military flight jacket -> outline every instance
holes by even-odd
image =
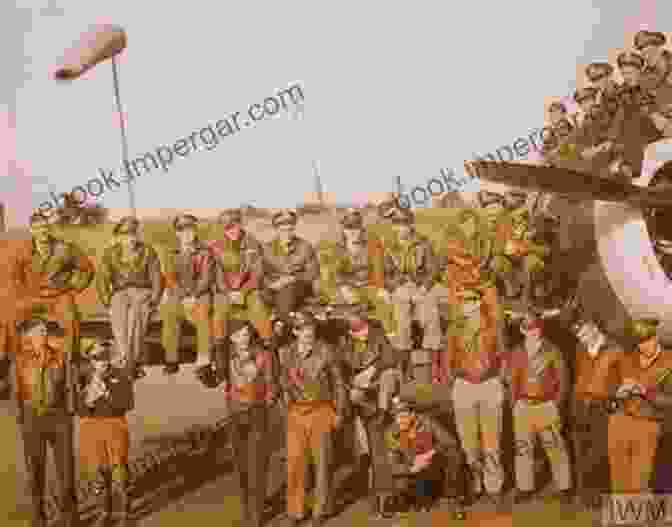
[[[88,383],[92,382],[92,373],[91,368],[87,368],[82,374],[80,378],[81,388],[79,392],[79,415],[82,417],[121,417],[133,410],[135,406],[134,389],[132,381],[125,371],[119,368],[113,367],[104,375],[104,382],[109,390],[109,394],[100,398],[95,402],[93,407],[89,407],[85,403]]]
[[[226,396],[230,403],[230,411],[235,412],[243,411],[254,405],[271,403],[275,401],[279,393],[279,370],[275,354],[257,345],[253,345],[249,360],[243,361],[233,349],[228,364],[228,383]]]
[[[574,395],[575,399],[582,400],[606,400],[618,382],[615,366],[617,362],[625,353],[622,347],[615,342],[607,340],[593,358],[582,343],[577,344],[576,353]]]
[[[320,264],[316,252],[309,242],[296,236],[287,249],[283,247],[281,242],[278,238],[264,245],[263,258],[264,256],[264,284],[273,283],[281,277],[291,274],[287,272],[290,265],[300,265],[301,269],[297,272],[291,273],[296,279],[306,282],[312,283],[320,278]]]
[[[510,371],[512,397],[514,401],[524,399],[540,401],[553,401],[560,403],[566,400],[569,384],[567,376],[566,364],[559,348],[550,341],[543,338],[540,349],[530,358],[525,347],[525,343],[515,346],[511,351],[507,359],[507,367]]]
[[[665,109],[661,106],[652,92],[645,89],[640,85],[635,87],[623,86],[619,89],[618,94],[620,105],[618,110],[614,117],[607,137],[616,144],[618,148],[625,151],[625,157],[627,161],[634,160],[640,163],[643,158],[643,151],[646,145],[658,141],[663,137],[661,132],[656,128],[650,117],[651,113],[658,111],[665,113]],[[640,170],[642,166],[635,166],[634,170]]]
[[[354,376],[375,364],[377,370],[380,371],[396,367],[398,363],[398,358],[394,348],[387,338],[383,327],[378,323],[371,321],[368,328],[368,334],[364,337],[354,336],[349,332],[342,336],[338,347],[341,351],[345,369],[345,377],[349,380]]]
[[[349,400],[345,385],[345,379],[341,360],[336,351],[331,345],[323,341],[317,340],[306,358],[299,357],[298,346],[296,342],[280,349],[278,353],[281,367],[281,384],[287,404],[327,402],[334,404],[337,415],[344,416],[349,415]]]
[[[216,267],[215,259],[209,248],[199,241],[195,252],[187,254],[179,250],[173,250],[167,256],[165,267],[166,281],[169,295],[181,298],[192,296],[196,298],[200,298],[211,293],[215,279]]]
[[[263,248],[260,242],[247,231],[242,231],[240,240],[232,240],[227,237],[211,242],[209,246],[216,259],[216,267],[215,292],[226,292],[232,290],[248,290],[257,289],[262,281],[264,272]]]
[[[439,277],[439,263],[429,239],[416,233],[407,246],[402,246],[398,240],[385,245],[384,257],[385,279],[385,286],[389,291],[393,291],[410,281],[420,286],[424,285],[427,289],[431,288]]]
[[[384,256],[380,240],[369,237],[364,243],[364,248],[361,259],[357,258],[348,251],[344,242],[337,243],[330,253],[330,263],[333,268],[336,287],[348,286],[355,288],[368,286],[383,289],[385,282]]]
[[[394,472],[401,475],[408,473],[417,457],[427,453],[434,449],[448,453],[458,453],[460,448],[458,440],[451,431],[431,415],[415,412],[415,422],[408,431],[402,431],[396,419],[384,431],[385,442],[388,450],[388,457]]]
[[[665,84],[671,82],[672,78],[672,53],[667,50],[663,50],[660,60],[655,66],[647,65],[642,71],[640,79],[640,84],[646,91],[651,91],[659,89]]]
[[[129,288],[152,289],[151,301],[155,306],[160,302],[164,289],[160,260],[156,251],[149,245],[142,243],[139,248],[138,257],[131,262],[122,261],[122,248],[120,244],[115,244],[105,250],[96,278],[96,286],[100,300],[104,305],[109,306],[113,295],[117,292]]]
[[[632,379],[642,384],[647,390],[645,400],[635,398],[626,401],[623,407],[624,412],[633,417],[657,421],[664,421],[672,408],[672,351],[663,349],[660,353],[646,369],[641,366],[639,352],[633,352],[622,355],[615,366],[617,377],[616,388],[628,379]]]
[[[44,262],[40,257],[35,246],[34,242],[29,242],[20,250],[15,253],[11,266],[11,285],[17,293],[17,298],[21,299],[27,297],[29,302],[38,304],[43,300],[55,299],[65,296],[73,296],[81,292],[89,286],[94,276],[94,266],[90,259],[74,244],[53,238],[51,255]],[[19,306],[23,302],[19,300]]]
[[[26,404],[37,410],[41,410],[46,413],[63,412],[67,407],[67,384],[65,368],[65,359],[63,350],[48,345],[41,358],[36,351],[28,346],[22,346],[14,360],[15,364],[16,382],[14,387],[17,400],[19,405]],[[42,367],[44,372],[43,377],[39,375]]]
[[[500,311],[497,300],[497,292],[495,286],[485,288],[481,309],[481,330],[478,336],[477,350],[469,350],[464,334],[460,330],[459,322],[451,321],[451,325],[447,333],[445,359],[449,372],[456,377],[472,383],[481,383],[502,375],[503,358],[500,339],[501,330]],[[451,306],[451,310],[455,310],[457,306]]]

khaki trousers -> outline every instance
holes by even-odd
[[[612,493],[638,493],[650,490],[651,477],[653,473],[655,455],[661,428],[660,422],[634,417],[620,413],[609,416],[608,429],[608,448]]]
[[[151,314],[150,303],[152,293],[151,289],[129,288],[113,293],[110,306],[110,319],[115,342],[115,349],[119,359],[130,371],[134,371],[136,363],[145,362],[144,351],[144,342]]]
[[[427,292],[421,292],[419,287],[410,282],[393,291],[392,298],[397,324],[399,348],[405,350],[410,350],[413,345],[411,336],[411,326],[414,319],[419,321],[424,331],[423,348],[429,350],[440,350],[442,341],[439,307],[442,299],[448,295],[447,289],[443,286],[437,284]]]
[[[210,317],[211,299],[207,295],[198,299],[192,309],[187,309],[182,300],[177,298],[170,298],[161,307],[161,317],[163,322],[162,331],[162,342],[165,352],[166,363],[179,363],[179,349],[182,332],[182,323],[187,320],[196,326],[197,342],[197,350],[199,355],[209,356],[211,335],[210,326]]]
[[[228,294],[222,293],[215,294],[214,306],[213,325],[212,324],[213,332],[215,338],[224,338],[228,336],[227,324],[229,320],[233,318],[250,320],[261,338],[271,338],[273,331],[271,320],[271,307],[264,303],[258,290],[240,291],[244,298],[244,302],[241,306],[232,303]]]
[[[566,442],[561,433],[561,421],[557,406],[554,401],[532,404],[525,401],[517,401],[514,407],[514,420],[516,484],[519,490],[525,492],[535,490],[534,483],[534,441],[539,438],[550,462],[557,490],[568,490],[571,486],[570,463]]]
[[[504,391],[500,379],[495,378],[476,384],[457,378],[453,390],[453,400],[456,426],[468,464],[474,476],[475,492],[480,493],[482,489],[481,478],[488,493],[497,494],[501,492],[504,479],[504,472],[500,458],[501,454],[500,441],[502,430],[502,426]]]
[[[309,454],[315,464],[315,495],[316,501],[313,511],[313,517],[322,517],[331,514],[332,473],[333,451],[332,437],[336,415],[333,405],[329,402],[317,402],[315,403],[298,403],[290,404],[288,409],[287,430],[287,514],[293,518],[303,518],[306,512],[305,508],[306,484],[305,479]]]
[[[58,507],[63,518],[63,527],[73,527],[79,518],[75,484],[74,433],[74,418],[63,411],[57,411],[52,414],[38,416],[30,405],[24,405],[23,411],[24,419],[21,429],[29,487],[31,493],[34,521],[38,524],[38,518],[44,518],[46,512],[44,508],[47,477],[47,443],[51,446],[57,474],[58,496]]]

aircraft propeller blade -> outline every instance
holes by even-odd
[[[672,207],[672,190],[671,186],[642,187],[625,182],[603,178],[589,173],[583,173],[562,168],[493,161],[477,161],[465,163],[465,168],[470,175],[490,181],[522,188],[529,190],[553,193],[563,195],[573,199],[591,201],[621,202],[641,207]]]

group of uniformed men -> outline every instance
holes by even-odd
[[[152,312],[158,309],[162,321],[167,375],[177,372],[182,321],[189,320],[196,326],[199,353],[210,355],[210,364],[198,371],[204,385],[223,389],[234,416],[232,434],[246,520],[255,526],[262,523],[269,455],[269,408],[279,400],[287,406],[287,509],[292,522],[299,523],[306,516],[306,465],[316,466],[313,519],[317,524],[333,512],[332,479],[335,447],[334,436],[346,424],[356,423],[359,458],[356,466],[369,467],[372,513],[387,516],[388,496],[406,495],[419,502],[446,489],[458,508],[485,493],[498,506],[503,506],[502,419],[508,402],[513,406],[517,500],[527,499],[534,490],[534,441],[540,435],[562,500],[569,501],[572,482],[569,452],[563,427],[563,410],[571,398],[577,492],[587,503],[608,487],[595,481],[597,464],[610,461],[612,487],[635,492],[648,488],[666,397],[666,378],[672,361],[656,342],[655,321],[639,321],[640,353],[620,354],[592,320],[577,322],[578,350],[574,384],[568,378],[566,363],[573,350],[560,350],[543,335],[543,312],[530,308],[521,321],[522,343],[509,346],[498,281],[522,257],[542,265],[545,248],[529,241],[527,215],[501,207],[489,223],[469,208],[459,213],[459,221],[444,230],[440,250],[415,230],[413,214],[392,202],[380,205],[379,218],[394,225],[393,236],[367,234],[360,211],[350,211],[342,220],[342,240],[319,252],[295,234],[297,213],[283,210],[272,218],[278,237],[264,246],[243,228],[240,210],[225,211],[220,218],[225,238],[207,244],[200,239],[197,218],[184,214],[172,223],[180,246],[161,261],[155,249],[139,239],[139,221],[125,217],[114,228],[115,240],[106,249],[97,270],[77,246],[53,237],[48,219],[36,213],[31,219],[32,242],[12,262],[19,328],[13,351],[16,359],[19,406],[37,525],[43,525],[45,442],[52,442],[60,464],[62,516],[74,526],[77,518],[72,451],[72,415],[82,417],[81,460],[101,482],[102,526],[112,519],[112,490],[118,489],[121,500],[119,518],[125,526],[130,508],[127,494],[128,428],[124,415],[133,408],[132,380],[143,377],[143,341]],[[95,278],[100,300],[109,308],[116,354],[101,342],[79,355],[80,328],[76,297]],[[399,396],[412,382],[448,388],[456,433],[441,418]],[[334,340],[322,335],[310,299],[333,306],[347,324]],[[45,320],[56,319],[66,334],[60,347],[49,345]],[[412,321],[419,321],[424,336],[416,347]],[[446,305],[447,332],[441,327],[441,305]],[[610,411],[612,401],[626,400],[622,410]]]
[[[503,503],[502,419],[508,401],[513,408],[517,500],[527,499],[534,490],[534,440],[541,436],[561,499],[568,501],[572,485],[587,504],[608,487],[601,467],[609,466],[612,491],[635,492],[647,491],[667,405],[672,358],[658,345],[655,320],[636,321],[637,352],[624,354],[592,320],[577,320],[574,330],[579,340],[572,383],[566,365],[575,350],[561,350],[545,337],[542,311],[529,308],[519,326],[522,342],[511,346],[500,299],[521,296],[527,303],[548,293],[538,276],[552,255],[548,244],[532,237],[525,197],[512,193],[505,201],[483,192],[481,203],[488,219],[468,208],[444,231],[439,250],[415,229],[413,213],[393,201],[379,207],[380,219],[393,225],[393,235],[377,237],[367,232],[360,211],[350,211],[342,221],[342,240],[319,252],[296,234],[297,214],[286,210],[273,215],[277,237],[263,245],[244,229],[240,210],[225,211],[220,217],[221,239],[206,243],[199,235],[199,220],[184,214],[173,221],[178,247],[162,256],[139,237],[139,221],[125,217],[114,227],[114,240],[105,250],[96,268],[76,245],[53,237],[48,218],[36,213],[30,220],[32,242],[13,256],[12,273],[18,329],[3,356],[3,369],[15,357],[17,391],[36,526],[45,525],[43,506],[46,442],[54,446],[61,480],[61,514],[70,527],[79,520],[74,489],[73,414],[82,416],[82,459],[101,480],[101,526],[111,521],[111,489],[118,489],[121,500],[120,521],[127,524],[129,507],[127,492],[128,428],[124,415],[134,407],[131,381],[144,377],[144,340],[153,312],[161,316],[166,375],[179,371],[178,353],[185,320],[195,325],[198,352],[211,360],[198,374],[204,385],[222,388],[235,416],[232,427],[245,517],[254,526],[262,523],[269,455],[269,408],[279,400],[287,406],[287,510],[292,522],[299,523],[306,515],[306,465],[316,466],[313,519],[317,524],[333,512],[332,480],[336,433],[347,423],[356,423],[370,464],[373,513],[386,515],[387,495],[398,495],[400,480],[407,496],[427,497],[446,483],[452,498],[477,497],[484,493],[499,506]],[[549,163],[570,164],[610,177],[637,177],[645,146],[670,132],[668,90],[672,60],[663,34],[643,31],[635,36],[635,46],[644,56],[623,52],[617,62],[626,83],[615,85],[611,64],[592,63],[585,72],[594,86],[577,91],[575,98],[582,108],[582,122],[570,123],[561,104],[549,109],[555,133],[543,150]],[[99,298],[109,311],[114,337],[114,350],[99,342],[80,355],[80,317],[76,298],[94,279]],[[418,410],[398,395],[411,383],[448,387],[456,434],[433,414]],[[346,324],[335,341],[323,337],[311,306],[316,302],[336,306]],[[572,472],[563,418],[566,405],[570,406],[574,468]],[[63,345],[54,347],[47,338],[50,318],[64,329]],[[422,342],[416,342],[413,321],[421,325]],[[444,332],[441,307],[445,305],[448,329]]]
[[[663,33],[641,30],[634,36],[634,51],[626,51],[617,56],[617,66],[624,82],[620,84],[615,81],[615,69],[609,62],[595,62],[588,65],[584,71],[589,85],[576,90],[573,97],[580,107],[579,114],[569,116],[565,105],[560,102],[553,102],[548,109],[551,133],[545,138],[543,151],[546,161],[552,165],[593,173],[602,177],[630,180],[640,177],[645,148],[650,144],[672,135],[672,53],[665,48],[667,40]]]

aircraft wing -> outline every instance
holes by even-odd
[[[531,190],[559,194],[578,200],[591,200],[613,202],[623,202],[642,207],[672,207],[672,188],[668,186],[659,186],[651,188],[637,186],[630,183],[598,177],[590,173],[584,173],[561,168],[514,163],[487,161],[477,161],[464,164],[471,175],[485,180]]]

